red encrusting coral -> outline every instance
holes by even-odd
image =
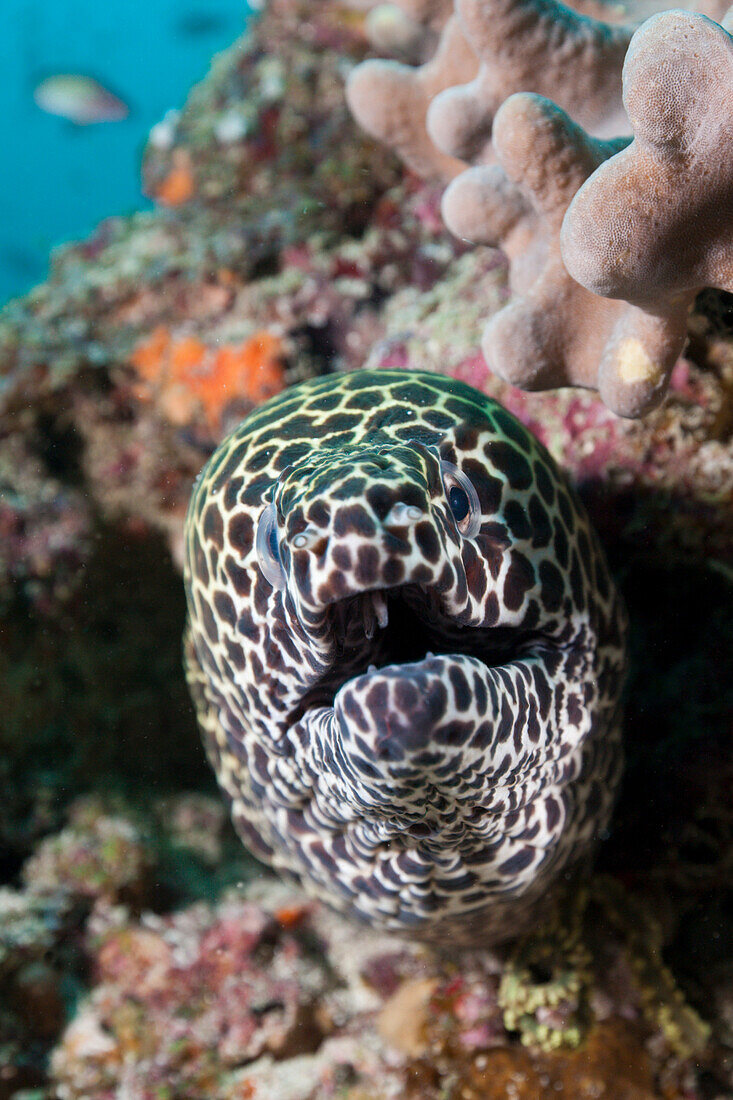
[[[285,384],[282,340],[272,332],[262,330],[239,344],[211,347],[195,336],[174,336],[166,326],[157,326],[149,336],[140,342],[129,358],[139,377],[134,393],[143,400],[154,400],[167,418],[174,424],[186,425],[200,412],[211,429],[218,428],[225,407],[237,398],[253,406],[278,393]]]
[[[171,167],[168,173],[157,186],[154,192],[155,199],[164,206],[178,206],[187,202],[194,196],[196,188],[190,158],[186,150],[174,150]]]

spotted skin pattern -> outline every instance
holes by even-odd
[[[452,942],[492,942],[516,935],[538,916],[557,877],[583,860],[607,823],[621,763],[619,699],[624,676],[626,621],[602,552],[582,507],[545,449],[502,407],[469,386],[438,375],[400,371],[364,371],[309,380],[259,407],[219,446],[197,481],[187,517],[185,576],[189,615],[186,643],[187,673],[209,757],[232,804],[233,820],[244,842],[257,856],[337,908],[381,928]],[[480,530],[471,538],[451,501],[447,462],[467,476],[479,497]],[[272,501],[277,525],[267,546],[284,573],[281,587],[265,578],[255,546],[257,526]]]

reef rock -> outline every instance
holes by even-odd
[[[595,975],[583,953],[536,985],[531,1003],[526,998],[527,980],[519,981],[518,960],[484,953],[465,958],[460,968],[409,942],[362,932],[356,941],[349,924],[269,880],[245,894],[229,894],[214,906],[199,904],[169,916],[145,915],[140,921],[101,912],[94,918],[93,986],[52,1053],[51,1080],[63,1100],[101,1100],[121,1085],[143,1100],[152,1100],[163,1091],[193,1099],[327,1100],[331,1097],[499,1100],[511,1089],[515,1097],[590,1096],[600,1089],[609,1100],[656,1100],[668,1096],[702,1097],[691,1050],[675,1049],[675,1029],[660,1026],[680,1013],[673,1000],[657,1005],[658,990],[645,979],[638,983],[622,941],[608,940]]]

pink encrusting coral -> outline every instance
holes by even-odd
[[[733,48],[727,31],[703,15],[681,12],[655,15],[634,32],[634,11],[626,11],[623,25],[588,17],[551,0],[455,0],[455,17],[446,25],[436,56],[417,70],[390,62],[368,62],[356,68],[349,85],[349,100],[359,122],[392,144],[412,168],[449,183],[442,205],[446,224],[459,238],[501,248],[509,260],[513,299],[488,324],[481,347],[492,371],[525,389],[544,389],[573,384],[597,389],[610,409],[627,418],[643,415],[662,400],[686,339],[688,309],[701,287],[733,288],[731,221],[733,217],[733,133],[728,106],[733,86]],[[464,58],[466,44],[481,64],[474,79],[435,93],[425,112],[414,98],[415,87],[427,95],[429,75],[439,63],[444,84],[456,64],[473,76]],[[395,96],[379,97],[397,85],[413,94],[413,115],[403,114],[398,134],[391,122],[402,111]],[[713,0],[708,11],[721,19],[720,3]],[[455,163],[471,166],[456,174]]]

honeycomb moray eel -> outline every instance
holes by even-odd
[[[235,826],[252,853],[332,905],[379,928],[439,941],[492,943],[519,933],[538,915],[554,882],[587,856],[607,822],[621,765],[620,696],[624,676],[626,621],[600,546],[581,505],[544,448],[503,407],[466,385],[438,375],[400,371],[365,371],[317,378],[292,388],[255,410],[216,450],[197,481],[187,517],[185,577],[189,616],[185,647],[188,678],[210,760],[231,803]]]

